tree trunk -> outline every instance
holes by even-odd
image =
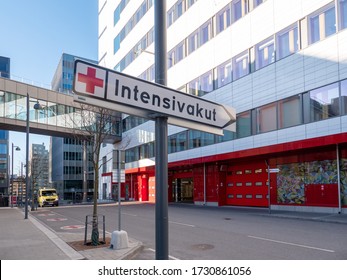
[[[92,229],[91,239],[93,247],[99,245],[99,235],[98,222],[97,205],[98,195],[99,175],[99,167],[98,160],[95,160],[94,165],[95,165],[94,172],[94,193],[93,210]],[[99,153],[97,152],[95,154],[95,158],[98,159],[99,157]],[[100,149],[95,150],[99,151]]]

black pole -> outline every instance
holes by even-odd
[[[168,145],[167,141],[168,133],[167,116],[157,116],[155,119],[155,154],[156,162],[155,166],[156,188],[155,221],[156,219],[156,260],[168,260]],[[166,0],[155,0],[154,5],[154,11],[155,17],[154,21],[155,37],[155,82],[162,85],[167,85],[167,68],[166,25]]]
[[[30,125],[29,121],[30,119],[30,115],[29,98],[30,98],[28,93],[27,92],[26,107],[27,111],[26,122],[26,182],[25,191],[26,189],[25,198],[25,219],[28,219],[28,201],[29,183],[29,141]]]

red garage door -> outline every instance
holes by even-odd
[[[268,189],[267,184],[268,174],[264,163],[260,164],[245,165],[241,165],[229,166],[227,174],[226,183],[226,199],[228,205],[249,206],[268,206]]]

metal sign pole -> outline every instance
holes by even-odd
[[[168,145],[167,141],[168,133],[168,126],[167,117],[163,116],[159,116],[155,118],[155,155],[156,161],[155,166],[156,188],[155,216],[156,226],[156,260],[168,260],[168,152]],[[155,82],[162,85],[166,85],[167,81],[167,58],[166,35],[166,0],[156,0],[154,3],[154,9],[155,17],[154,21],[155,31]]]
[[[121,152],[122,151],[118,150],[118,230],[121,231]]]

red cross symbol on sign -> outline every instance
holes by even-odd
[[[103,80],[96,77],[96,69],[94,68],[88,67],[87,70],[87,74],[78,73],[78,81],[86,84],[86,92],[93,94],[95,93],[95,87],[103,87],[104,82]]]

